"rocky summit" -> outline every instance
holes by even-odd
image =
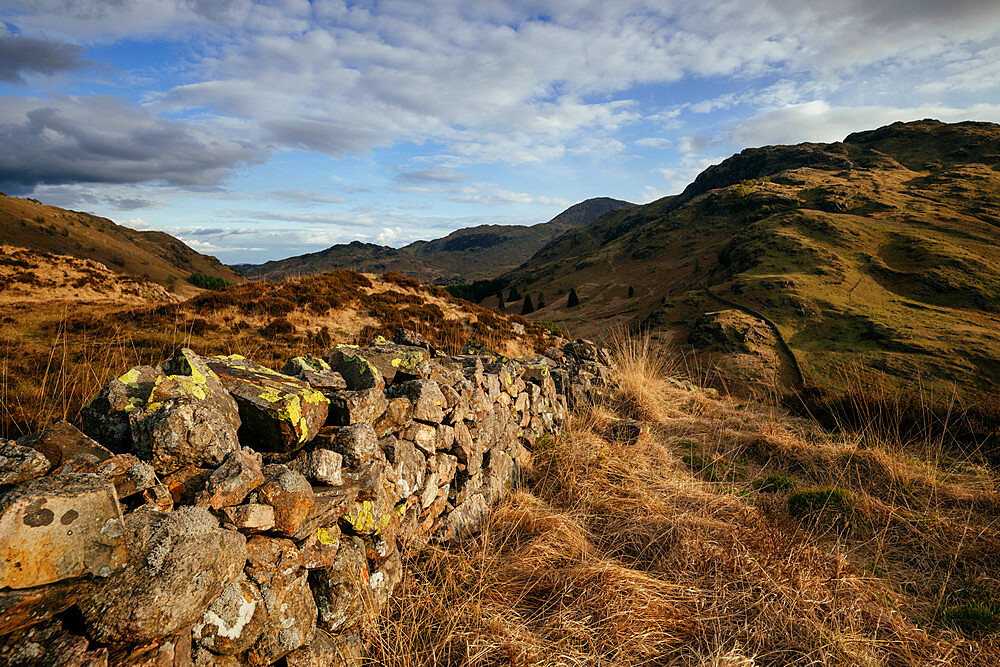
[[[239,356],[202,356],[187,348],[157,366],[136,366],[109,382],[82,412],[83,432],[64,421],[16,441],[0,441],[0,659],[5,664],[86,665],[272,665],[358,665],[365,624],[390,598],[403,575],[404,557],[434,543],[454,543],[476,532],[492,506],[518,483],[522,464],[539,438],[559,432],[570,408],[597,396],[606,374],[604,350],[582,339],[529,361],[492,354],[442,356],[416,338],[402,335],[403,346],[380,338],[369,347],[336,346],[320,357],[292,357],[280,373]]]

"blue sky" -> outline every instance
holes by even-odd
[[[750,145],[840,140],[850,132],[904,119],[1000,120],[1000,2],[990,1],[868,0],[648,1],[382,2],[207,0],[0,0],[0,191],[101,215],[138,229],[161,229],[228,263],[266,261],[357,239],[397,246],[477,223],[541,223],[582,198],[608,196],[643,203],[678,192],[702,169]]]

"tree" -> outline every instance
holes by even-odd
[[[575,290],[575,288],[571,288],[568,298],[567,303],[567,307],[572,308],[577,306],[580,302],[579,298]]]
[[[537,308],[540,309],[545,307],[544,294],[539,292],[538,297],[538,301]]]
[[[498,310],[505,313],[505,301],[503,296],[502,291],[498,290],[496,294],[497,301],[498,305]]]
[[[525,315],[531,313],[535,310],[531,299],[530,294],[525,296],[523,306],[521,311],[521,315]]]
[[[633,286],[629,285],[628,290],[628,297],[631,298],[635,296],[635,291]]]
[[[508,302],[517,301],[522,298],[516,287],[511,287],[511,288],[508,294],[507,300]]]

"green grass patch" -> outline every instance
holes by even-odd
[[[847,490],[836,488],[821,488],[792,494],[788,500],[789,513],[795,518],[816,520],[824,518],[838,524],[845,526],[849,523],[854,510],[854,498]]]
[[[794,483],[787,477],[781,474],[772,474],[760,479],[753,481],[753,487],[759,491],[771,493],[785,491],[793,487]]]

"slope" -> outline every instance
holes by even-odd
[[[321,251],[255,265],[239,265],[235,267],[251,279],[281,279],[344,268],[375,273],[393,271],[430,283],[445,284],[493,277],[518,266],[531,257],[534,252],[569,229],[586,225],[606,212],[632,206],[634,204],[609,198],[592,198],[574,205],[547,222],[529,226],[519,225],[483,225],[457,230],[442,238],[430,241],[417,241],[399,249],[356,241],[349,244],[339,244]]]
[[[926,119],[850,135],[844,142],[749,149],[705,171],[680,195],[604,216],[587,227],[571,231],[544,247],[527,264],[503,278],[524,294],[542,294],[547,305],[529,316],[539,320],[555,320],[577,334],[595,334],[617,323],[646,326],[686,343],[700,317],[726,308],[704,290],[770,319],[800,362],[807,383],[839,390],[861,369],[879,372],[900,386],[922,389],[943,402],[956,391],[977,401],[1000,386],[1000,126],[987,123],[946,124]],[[569,309],[566,295],[573,287],[582,303]]]
[[[215,276],[231,282],[243,280],[240,276],[213,257],[200,254],[170,234],[154,231],[137,231],[117,224],[110,220],[85,213],[43,205],[34,200],[0,195],[0,242],[44,252],[68,255],[102,263],[114,272],[146,279],[174,290],[180,295],[191,295],[201,291],[185,280],[193,273]]]

